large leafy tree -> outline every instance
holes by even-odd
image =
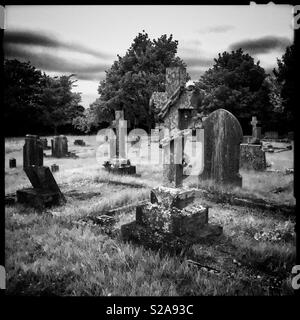
[[[8,135],[18,135],[27,132],[29,133],[34,127],[38,125],[38,118],[39,110],[36,108],[39,94],[41,93],[43,86],[43,77],[41,71],[32,66],[29,62],[21,62],[17,60],[5,60],[4,65],[4,112],[5,134]]]
[[[54,134],[57,134],[57,129],[62,126],[72,124],[74,118],[78,117],[84,113],[84,108],[79,104],[81,100],[80,93],[76,93],[72,92],[72,88],[74,87],[77,80],[72,79],[73,75],[57,77],[53,78],[44,74],[43,83],[44,87],[38,98],[38,103],[40,114],[40,119],[44,124],[52,127],[54,131]]]
[[[295,115],[294,110],[296,104],[295,89],[295,82],[296,74],[295,70],[296,58],[295,46],[291,45],[290,47],[287,47],[286,51],[282,57],[282,58],[277,60],[278,68],[274,69],[274,73],[279,84],[281,89],[281,94],[283,111],[281,119],[281,123],[286,129],[291,131],[294,127],[293,124],[293,120]]]
[[[165,91],[165,71],[166,67],[179,66],[186,66],[180,58],[176,56],[178,43],[172,36],[163,35],[156,40],[150,40],[147,33],[143,31],[134,39],[132,44],[123,57],[118,55],[118,58],[106,73],[106,78],[100,82],[98,90],[100,97],[92,106],[95,116],[93,120],[99,123],[104,122],[109,122],[114,119],[114,110],[123,109],[125,114],[125,118],[130,121],[131,125],[149,129],[155,120],[155,110],[149,110],[149,100],[153,91]],[[186,79],[189,80],[189,75]]]
[[[202,92],[203,96],[202,103],[200,109],[203,114],[207,114],[217,109],[222,108],[226,109],[234,114],[239,120],[244,128],[249,129],[249,119],[253,116],[257,116],[264,126],[268,118],[268,114],[272,108],[269,97],[269,87],[265,81],[267,75],[262,67],[260,67],[259,62],[255,63],[253,58],[249,54],[245,54],[241,48],[230,53],[226,52],[219,54],[212,68],[206,71],[195,86]]]

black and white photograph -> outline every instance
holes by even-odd
[[[244,5],[1,5],[1,27],[3,34],[3,97],[4,173],[5,265],[1,266],[1,288],[10,296],[170,297],[205,296],[293,296],[300,287],[300,267],[296,261],[296,200],[294,184],[294,149],[295,65],[296,61],[295,32],[300,26],[300,15],[294,5],[250,2]],[[122,315],[142,318],[143,314],[192,314],[193,306],[176,305],[147,309],[112,305],[105,312],[112,316]]]

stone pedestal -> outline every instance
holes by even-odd
[[[42,209],[46,207],[50,207],[54,205],[58,205],[61,204],[61,198],[59,194],[59,193],[52,191],[41,189],[27,188],[25,189],[17,190],[17,201],[20,203],[28,205],[34,207],[38,209]]]
[[[23,168],[33,165],[39,166],[43,166],[43,149],[39,136],[35,135],[31,135],[27,134],[25,138],[25,144],[23,148]]]
[[[266,170],[266,157],[261,145],[251,144],[244,144],[244,143],[240,145],[240,167],[243,169],[250,170],[254,170],[261,171]]]
[[[193,204],[195,194],[195,190],[187,190],[175,188],[159,187],[151,190],[151,201],[143,205],[136,208],[136,221],[122,226],[121,231],[122,237],[124,241],[133,241],[154,248],[159,248],[164,247],[177,249],[181,245],[185,246],[205,240],[213,238],[222,234],[222,227],[208,224],[208,208],[199,204]]]
[[[66,136],[62,135],[58,136],[56,136],[51,140],[52,156],[58,158],[65,157],[69,156],[68,147],[68,142]]]

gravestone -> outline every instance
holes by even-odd
[[[270,132],[265,132],[264,139],[274,140],[278,139],[278,132],[274,131],[268,131]]]
[[[261,127],[257,127],[258,122],[256,117],[254,115],[252,118],[252,121],[250,122],[252,126],[252,138],[250,142],[252,144],[261,144],[260,139],[261,141]]]
[[[49,168],[50,167],[43,166],[43,148],[38,136],[26,135],[23,150],[23,169],[34,188],[27,188],[21,189],[16,191],[17,202],[27,204],[40,209],[54,205],[62,204],[66,201],[57,184]]]
[[[115,119],[112,124],[113,128],[117,131],[115,137],[109,137],[110,148],[111,160],[105,161],[103,165],[105,169],[112,173],[125,174],[136,174],[136,167],[131,165],[130,159],[127,159],[126,149],[127,123],[124,119],[124,110],[115,110]]]
[[[58,172],[59,170],[59,166],[55,164],[51,165],[51,171],[54,172]]]
[[[202,173],[199,177],[199,181],[208,179],[220,184],[227,184],[242,187],[242,178],[239,173],[240,149],[240,143],[242,143],[243,137],[242,129],[237,119],[229,112],[223,109],[218,109],[210,114],[203,122],[204,134],[204,168]]]
[[[9,158],[9,168],[16,168],[16,159],[15,158],[11,158],[10,160]]]
[[[47,138],[40,138],[41,143],[44,150],[47,150],[52,148],[48,146],[48,142]]]
[[[25,138],[25,143],[23,147],[23,168],[33,165],[42,166],[43,164],[43,147],[39,138],[39,137],[40,136],[27,134]]]
[[[248,170],[263,171],[265,170],[267,166],[265,153],[262,149],[262,145],[252,144],[246,144],[242,143],[240,146],[240,168]]]
[[[24,170],[31,183],[34,188],[26,188],[17,190],[17,200],[19,203],[28,204],[39,209],[40,209],[54,205],[58,205],[63,203],[66,201],[57,184],[49,168],[50,167],[32,165],[24,168]]]
[[[83,140],[77,139],[75,140],[74,141],[74,145],[76,145],[85,146],[85,142]]]
[[[136,219],[134,222],[121,226],[121,234],[124,241],[134,241],[153,248],[161,248],[166,246],[167,248],[178,249],[180,245],[184,246],[221,235],[222,231],[222,227],[208,224],[208,207],[193,203],[195,198],[195,189],[183,189],[183,170],[184,140],[185,130],[190,126],[193,106],[191,102],[191,94],[183,89],[185,83],[186,75],[185,71],[180,68],[171,68],[166,70],[166,92],[168,97],[172,99],[166,101],[165,105],[161,105],[161,118],[169,129],[169,135],[164,137],[162,142],[163,150],[163,186],[152,189],[150,195],[150,202],[136,208]]]
[[[57,158],[68,157],[69,155],[68,148],[68,144],[67,137],[63,135],[59,135],[61,136],[56,136],[51,140],[52,156]]]

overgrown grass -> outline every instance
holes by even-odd
[[[165,252],[148,250],[141,246],[122,242],[120,235],[120,226],[135,219],[135,209],[117,213],[113,234],[107,234],[97,225],[90,223],[77,224],[84,218],[98,216],[113,208],[136,203],[149,198],[149,189],[162,183],[162,166],[138,165],[136,170],[141,176],[122,176],[106,173],[90,154],[88,158],[70,159],[55,159],[45,158],[46,165],[56,162],[60,165],[60,171],[54,174],[56,179],[67,199],[67,204],[40,212],[21,205],[7,206],[5,215],[7,290],[8,294],[39,295],[47,294],[62,295],[175,296],[180,295],[292,295],[290,277],[291,266],[295,263],[295,246],[294,219],[287,219],[279,214],[274,215],[270,212],[214,203],[201,199],[196,200],[209,206],[209,222],[223,225],[223,236],[214,242],[197,244],[177,255]],[[256,196],[283,203],[292,203],[292,176],[269,173],[242,172],[243,178],[243,189],[234,189],[212,186],[207,182],[206,187],[215,187],[224,192]],[[21,168],[6,171],[6,193],[15,191],[20,187],[30,185]],[[203,265],[214,267],[220,272],[215,273],[188,263],[189,258]],[[271,192],[278,187],[284,188],[280,194]]]

